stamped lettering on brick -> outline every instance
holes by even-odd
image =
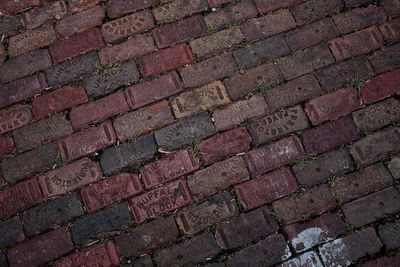
[[[17,105],[7,109],[1,110],[0,113],[0,133],[2,134],[13,130],[24,126],[30,123],[33,119],[33,117],[30,109],[29,106],[21,105]]]

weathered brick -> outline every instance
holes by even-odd
[[[346,225],[341,219],[339,214],[331,214],[327,213],[311,221],[305,223],[301,223],[295,224],[285,227],[285,232],[287,233],[289,241],[297,252],[305,251],[319,244],[327,242],[332,240],[341,235],[346,233]]]
[[[360,135],[351,117],[347,116],[334,121],[326,123],[314,128],[310,129],[304,131],[303,136],[303,140],[304,146],[307,152],[313,154],[318,154],[327,151],[331,149],[359,139]]]
[[[65,86],[61,88],[33,99],[32,102],[32,111],[36,119],[41,119],[52,113],[56,113],[87,102],[88,100],[85,91],[84,87],[77,87]]]
[[[342,266],[347,266],[362,257],[375,254],[379,252],[382,245],[377,236],[374,229],[370,227],[335,240],[328,243],[320,247],[320,254],[323,261],[327,267]]]
[[[331,177],[343,175],[349,172],[354,170],[354,165],[351,157],[347,150],[343,148],[340,149],[324,153],[312,159],[308,162],[304,163],[300,162],[293,166],[293,170],[296,176],[298,181],[304,186],[308,188],[323,182],[327,181]]]
[[[43,232],[63,223],[75,217],[81,216],[84,212],[78,194],[73,193],[62,197],[52,200],[41,205],[28,210],[23,213],[22,217],[25,233],[30,237],[39,233]]]
[[[383,0],[382,3],[383,6],[391,18],[392,17],[396,17],[400,15],[400,3],[396,0]]]
[[[385,158],[389,154],[400,151],[400,129],[396,127],[372,134],[368,136],[361,139],[353,144],[350,151],[353,157],[359,165],[368,165],[376,162]]]
[[[306,103],[305,110],[313,125],[317,125],[325,121],[332,120],[336,119],[349,113],[357,109],[361,106],[362,102],[360,97],[355,89],[351,87],[346,87],[348,88],[343,88],[330,93],[311,100]]]
[[[78,33],[85,31],[96,26],[101,25],[103,19],[105,15],[104,9],[100,6],[96,6],[81,12],[71,15],[62,19],[55,24],[55,30],[60,36],[64,38],[72,35]]]
[[[342,206],[343,211],[348,223],[358,227],[365,225],[400,211],[400,193],[393,187],[388,188],[361,198],[357,199]]]
[[[391,42],[395,42],[399,40],[400,40],[400,18],[398,18],[386,22],[380,25],[379,28],[384,37],[386,41]]]
[[[311,215],[316,215],[321,214],[326,211],[332,208],[336,205],[335,199],[333,197],[330,189],[325,184],[312,188],[295,196],[294,199],[286,198],[278,200],[273,203],[273,208],[279,218],[283,219],[286,224],[291,224],[303,220]]]
[[[389,171],[390,171],[394,178],[399,179],[400,177],[400,158],[396,157],[389,162],[388,167]]]
[[[104,180],[92,184],[85,188],[81,190],[81,196],[85,206],[86,211],[91,212],[101,209],[112,204],[121,200],[135,195],[143,191],[143,188],[141,184],[138,176],[133,174],[127,173],[120,173]]]
[[[59,20],[67,15],[67,11],[68,11],[66,3],[63,1],[55,1],[51,3],[45,2],[43,6],[35,8],[23,13],[19,17],[19,21],[25,28],[29,29],[33,29],[42,26],[42,25],[55,20]]]
[[[170,211],[189,204],[192,200],[189,189],[186,183],[182,180],[177,180],[152,190],[135,197],[130,200],[130,206],[134,219],[136,223],[140,223],[146,220],[146,219],[155,217],[165,212]]]
[[[231,54],[227,53],[200,62],[196,64],[184,67],[180,72],[182,79],[184,83],[185,87],[196,87],[205,85],[213,81],[222,79],[233,73],[233,72],[237,67],[234,59]]]
[[[269,110],[265,100],[262,96],[256,95],[249,99],[245,100],[238,101],[228,106],[223,109],[217,110],[213,112],[213,116],[217,130],[226,130],[232,128],[237,125],[243,122],[247,119],[264,116],[269,113]]]
[[[69,121],[67,121],[65,115],[61,114],[57,114],[49,118],[42,120],[36,122],[14,131],[13,134],[16,146],[18,152],[23,152],[31,149],[41,145],[45,143],[53,141],[63,137],[72,133],[74,133]]]
[[[304,1],[305,0],[258,0],[254,0],[255,5],[256,5],[259,12],[265,14],[282,8],[286,8],[300,3]]]
[[[206,0],[174,0],[153,9],[153,14],[158,24],[168,23],[179,20],[187,16],[207,10],[208,6]]]
[[[12,158],[2,161],[1,166],[2,172],[4,176],[5,180],[11,183],[15,183],[24,179],[24,178],[53,167],[56,160],[57,152],[57,147],[53,143],[49,143],[44,145],[27,152],[18,155]]]
[[[400,253],[398,252],[392,256],[384,256],[374,259],[368,261],[361,265],[363,267],[395,267],[400,264]]]
[[[95,240],[100,238],[109,236],[117,234],[121,232],[124,228],[132,223],[132,219],[129,211],[128,202],[123,202],[116,205],[107,208],[101,211],[78,219],[74,221],[71,227],[72,237],[75,244],[83,246],[89,244]]]
[[[94,6],[100,2],[100,0],[68,0],[68,3],[70,7],[73,12],[80,12],[84,10]]]
[[[34,6],[38,6],[40,4],[40,0],[18,0],[16,1],[5,1],[0,4],[0,13],[7,15],[13,14],[23,10]]]
[[[398,220],[392,223],[386,223],[383,225],[379,226],[378,231],[379,229],[379,235],[383,243],[387,249],[395,249],[400,247],[400,221]]]
[[[188,184],[191,191],[192,195],[195,199],[200,199],[206,196],[210,196],[216,193],[221,190],[225,189],[234,184],[237,184],[245,181],[249,179],[249,174],[243,159],[240,157],[236,156],[221,162],[215,163],[215,164],[203,169],[196,172],[188,178]]]
[[[33,120],[33,115],[32,117],[31,111],[28,105],[15,105],[7,109],[4,109],[0,111],[0,133],[2,134],[22,127],[28,124]]]
[[[95,181],[99,180],[102,176],[102,174],[99,165],[87,158],[82,159],[74,162],[57,169],[55,169],[39,177],[40,184],[45,197],[47,198],[58,195],[61,195],[74,190]]]
[[[242,32],[247,40],[254,40],[270,36],[286,31],[295,27],[296,23],[292,15],[288,9],[282,9],[274,13],[270,13],[262,17],[251,19],[244,23],[241,27]]]
[[[161,217],[150,222],[136,227],[132,231],[123,234],[116,237],[116,243],[118,254],[119,254],[125,257],[136,257],[142,255],[155,249],[169,242],[173,242],[177,239],[179,232],[174,219],[172,216],[165,218]]]
[[[3,63],[5,60],[7,56],[6,48],[5,48],[4,44],[0,44],[0,63]]]
[[[395,44],[395,45],[388,47],[387,47],[382,50],[378,51],[371,56],[369,60],[371,64],[374,68],[376,73],[379,73],[392,70],[398,68],[400,65],[400,54],[399,50],[400,48],[400,44]]]
[[[305,152],[299,138],[295,136],[292,136],[285,138],[271,144],[266,145],[257,149],[252,150],[245,155],[245,159],[249,168],[251,174],[254,177],[258,176],[274,169],[285,165],[302,157]]]
[[[374,1],[372,0],[344,0],[344,4],[345,3],[347,7],[354,7],[362,5],[371,3],[372,2]]]
[[[215,8],[225,4],[227,4],[231,3],[235,0],[207,0],[208,4],[211,8]]]
[[[323,265],[316,252],[312,251],[310,251],[302,254],[285,262],[278,266],[281,267],[323,267]]]
[[[13,16],[2,16],[0,19],[0,34],[3,35],[4,33],[5,37],[6,37],[10,35],[13,35],[18,32],[19,25],[18,22],[17,18]]]
[[[324,0],[310,0],[303,3],[297,5],[292,8],[291,11],[298,25],[301,25],[312,22],[325,16],[331,14],[338,12],[343,6],[342,1],[338,0],[332,0],[328,2]]]
[[[18,216],[16,216],[12,218],[5,221],[0,222],[0,233],[2,237],[1,241],[0,242],[0,249],[5,248],[8,246],[13,245],[24,240],[25,236],[23,231],[21,222]]]
[[[372,103],[399,92],[399,87],[400,79],[398,78],[400,73],[400,68],[392,71],[379,75],[371,79],[364,84],[361,88],[361,95],[364,102],[368,104]]]
[[[142,255],[135,259],[134,261],[127,265],[123,265],[126,267],[137,267],[135,266],[142,267],[153,267],[154,265],[152,261],[152,258],[147,254],[143,255]]]
[[[14,139],[10,136],[2,135],[4,136],[0,136],[0,160],[4,159],[10,156],[14,149],[15,143],[14,144]],[[1,173],[1,170],[0,172]],[[1,174],[0,175],[1,177]]]
[[[27,266],[40,266],[48,262],[58,258],[72,251],[74,247],[70,238],[68,230],[64,227],[62,227],[47,233],[43,234],[23,243],[20,244],[12,248],[7,251],[7,256],[10,266],[22,267]]]
[[[291,133],[299,131],[309,127],[309,124],[306,116],[301,106],[294,106],[294,107],[281,110],[277,112],[262,118],[258,119],[247,127],[250,134],[252,138],[252,142],[257,146],[264,143],[283,137]]]
[[[107,15],[112,18],[120,17],[120,16],[137,11],[143,9],[150,7],[156,4],[160,1],[158,0],[128,0],[130,1],[122,0],[111,0],[107,7]]]
[[[125,143],[118,146],[107,149],[103,152],[100,163],[103,171],[105,175],[111,174],[131,165],[141,164],[143,161],[148,160],[153,158],[156,152],[156,147],[153,135],[147,135],[138,138],[133,141],[129,143]]]

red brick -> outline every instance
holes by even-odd
[[[183,18],[191,15],[197,13],[207,10],[208,6],[206,0],[191,0],[189,3],[185,0],[176,0],[172,1],[169,1],[165,4],[157,7],[153,9],[153,14],[158,24],[168,23],[179,20]]]
[[[7,109],[4,109],[0,111],[0,133],[2,134],[22,127],[29,124],[33,119],[33,117],[31,113],[31,111],[28,105],[15,105]]]
[[[304,131],[303,136],[303,140],[305,148],[308,153],[314,154],[318,154],[323,152],[356,140],[360,137],[360,135],[352,120],[351,116],[347,116],[339,119],[335,121],[326,123],[317,127]]]
[[[135,34],[143,32],[154,27],[154,23],[153,18],[149,10],[143,10],[109,22],[103,24],[101,29],[103,37],[106,43],[110,43]]]
[[[388,47],[387,47],[382,50],[380,50],[373,54],[370,58],[371,65],[374,67],[376,73],[380,73],[392,70],[398,68],[400,65],[400,44],[395,44],[395,45]]]
[[[74,247],[70,238],[68,230],[64,227],[62,227],[47,233],[43,234],[12,248],[7,251],[7,257],[9,262],[11,266],[21,267],[30,266],[39,266],[58,258],[68,253],[74,249]]]
[[[192,200],[189,189],[186,183],[182,180],[177,180],[175,181],[157,188],[151,191],[146,192],[142,194],[131,199],[130,207],[134,218],[135,222],[140,223],[144,221],[149,218],[155,217],[165,212],[170,211],[189,204]]]
[[[202,16],[196,15],[171,24],[168,24],[154,29],[153,34],[154,34],[156,43],[158,48],[163,48],[174,45],[178,43],[185,42],[193,38],[197,38],[207,33],[207,27]]]
[[[65,86],[61,88],[33,99],[32,102],[32,111],[36,119],[41,119],[52,113],[56,113],[87,102],[88,101],[84,87],[77,87]]]
[[[51,22],[54,20],[59,20],[64,17],[67,13],[67,4],[63,1],[55,1],[52,3],[44,2],[43,7],[39,7],[35,8],[23,13],[19,16],[19,20],[22,25],[27,29],[31,29],[39,27],[44,24]]]
[[[10,56],[13,57],[20,55],[33,50],[47,46],[54,42],[57,39],[54,30],[52,26],[47,25],[40,28],[29,31],[24,32],[24,33],[13,36],[9,39],[9,44],[8,51]]]
[[[297,5],[292,8],[291,11],[298,25],[302,25],[316,20],[326,16],[327,15],[335,13],[339,11],[343,6],[342,0],[332,0],[328,1],[322,0],[310,0],[303,3]]]
[[[0,4],[0,13],[4,14],[2,15],[7,15],[11,14],[16,13],[23,10],[34,6],[38,6],[40,4],[40,0],[19,0],[15,1],[2,1]]]
[[[396,17],[400,15],[400,3],[396,0],[383,0],[382,3],[383,6],[389,15],[389,17]]]
[[[47,198],[59,195],[61,195],[74,190],[92,182],[96,181],[100,179],[102,175],[99,165],[87,158],[82,159],[74,162],[57,169],[52,170],[46,174],[39,177],[40,184],[45,197]]]
[[[367,53],[380,47],[383,46],[384,42],[383,37],[375,26],[369,28],[358,31],[333,40],[329,42],[332,52],[338,62],[352,57]]]
[[[156,79],[128,87],[125,91],[126,98],[129,105],[132,109],[135,109],[168,97],[176,94],[184,90],[182,83],[178,75],[175,70]]]
[[[254,2],[258,9],[260,13],[266,14],[267,13],[283,8],[287,8],[294,5],[298,4],[304,1],[305,0],[254,0]]]
[[[140,172],[142,180],[146,189],[152,189],[158,185],[163,184],[199,169],[200,165],[198,161],[194,156],[190,149],[185,149],[166,156],[158,160],[148,164],[141,168]]]
[[[100,0],[68,0],[68,3],[71,9],[74,13],[76,12],[80,12],[84,10],[94,6],[100,2]]]
[[[384,98],[400,92],[400,77],[399,79],[400,72],[400,68],[392,71],[379,75],[373,78],[368,81],[362,86],[361,91],[361,95],[364,102],[368,104],[375,102]]]
[[[78,129],[88,125],[89,123],[97,121],[101,121],[107,118],[120,113],[127,111],[129,108],[127,103],[123,91],[118,92],[110,95],[93,102],[88,103],[74,108],[71,110],[70,117],[71,122],[74,129]]]
[[[232,128],[237,125],[243,122],[247,119],[264,116],[270,112],[264,98],[258,95],[246,100],[241,100],[229,105],[223,109],[217,110],[213,112],[213,117],[215,121],[215,125],[217,130],[226,130]]]
[[[121,200],[138,194],[142,192],[143,188],[137,175],[128,173],[120,173],[104,180],[92,184],[85,188],[81,190],[81,196],[84,203],[86,211],[93,212],[103,208]]]
[[[238,127],[238,128],[227,131],[204,140],[200,142],[197,146],[201,157],[206,164],[211,164],[224,158],[233,156],[239,153],[249,150],[251,141],[250,136],[244,127]]]
[[[263,37],[267,37],[286,31],[295,27],[296,23],[292,15],[288,9],[283,9],[273,13],[268,14],[262,17],[249,20],[242,25],[241,29],[244,35],[247,40],[255,40]]]
[[[97,126],[91,127],[59,140],[58,147],[61,153],[66,159],[71,160],[79,158],[88,155],[92,154],[98,150],[103,149],[115,143],[116,139],[115,133],[112,125],[110,120]]]
[[[31,179],[19,183],[5,190],[0,192],[0,218],[1,220],[9,218],[14,215],[33,206],[42,202],[42,194],[39,187],[38,183],[35,179]]]
[[[254,177],[258,176],[274,169],[285,165],[302,157],[305,153],[302,145],[300,139],[295,136],[290,136],[268,145],[252,150],[245,155],[245,159],[249,168],[251,174]]]
[[[12,137],[10,136],[2,135],[4,136],[0,136],[0,160],[6,158],[10,156],[14,149],[14,141]]]
[[[319,97],[311,100],[307,102],[305,110],[313,125],[317,125],[325,121],[336,119],[349,113],[357,109],[361,106],[362,102],[359,96],[357,91],[353,88],[347,87]]]
[[[386,22],[380,25],[379,28],[384,37],[386,41],[391,42],[395,42],[399,40],[400,40],[400,18],[398,18]]]
[[[173,47],[167,48],[144,56],[139,59],[139,66],[143,75],[148,76],[152,74],[166,71],[171,70],[184,65],[189,64],[192,60],[192,54],[189,48],[186,44],[180,44]]]
[[[393,256],[382,256],[382,257],[370,260],[365,263],[360,266],[362,267],[395,267],[400,265],[400,253],[398,252]]]
[[[105,15],[103,8],[100,6],[96,6],[82,12],[66,17],[59,21],[55,25],[55,30],[60,36],[64,38],[72,35],[78,33],[85,31],[96,26],[101,25],[103,19]]]
[[[215,8],[225,4],[228,4],[234,2],[234,0],[207,0],[208,4],[211,8]]]
[[[101,244],[96,245],[83,252],[76,252],[72,254],[54,262],[54,266],[57,267],[85,266],[86,265],[99,265],[105,267],[111,267],[119,265],[119,258],[116,251],[115,247],[112,241],[108,241],[107,243]]]
[[[120,17],[120,16],[137,11],[143,9],[148,8],[158,3],[160,1],[158,0],[128,0],[130,1],[122,0],[111,0],[107,7],[107,15],[112,18]]]
[[[0,222],[0,233],[2,237],[0,241],[0,248],[3,248],[2,249],[15,244],[21,242],[25,239],[24,230],[23,232],[22,224],[18,216],[16,216],[8,220]]]

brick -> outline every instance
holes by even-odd
[[[296,180],[291,172],[288,168],[282,168],[259,177],[243,183],[239,185],[235,186],[235,192],[241,204],[244,206],[245,210],[250,210],[260,206],[264,205],[282,197],[293,192],[297,190],[298,186],[297,185]]]
[[[27,76],[33,74],[50,66],[51,66],[51,60],[47,49],[39,49],[37,50],[31,51],[17,57],[11,58],[5,62],[0,66],[0,82],[3,83],[7,82]],[[39,78],[43,85],[42,80],[43,79]]]
[[[28,105],[15,105],[7,109],[4,109],[0,111],[0,133],[2,134],[22,127],[29,124],[33,119],[33,117],[30,109]]]
[[[153,250],[164,245],[165,244],[170,242],[174,242],[177,238],[179,233],[178,229],[172,216],[165,218],[161,217],[154,220],[150,222],[136,227],[131,231],[127,233],[124,233],[116,237],[116,244],[117,250],[119,255],[126,257],[136,257],[152,251]]]
[[[388,167],[389,170],[394,178],[399,179],[400,177],[400,158],[396,157],[389,162]]]
[[[313,186],[326,181],[330,178],[336,176],[340,176],[354,170],[354,165],[351,157],[347,150],[343,148],[336,150],[327,152],[319,155],[308,162],[304,163],[300,162],[292,167],[297,179],[304,187],[309,188]]]
[[[398,219],[397,221],[390,223],[386,223],[383,225],[379,226],[378,231],[379,229],[379,235],[383,243],[387,249],[395,249],[400,247],[400,222]]]
[[[316,73],[316,76],[322,87],[328,91],[333,91],[334,89],[348,85],[353,80],[357,77],[357,79],[362,80],[369,78],[373,75],[372,68],[364,56],[360,56],[352,59],[335,64],[324,68]]]
[[[246,153],[245,158],[246,161],[251,174],[254,177],[258,176],[274,169],[285,165],[302,157],[305,153],[302,145],[300,139],[295,136],[291,136],[286,138],[285,138],[278,141],[250,151]]]
[[[138,35],[123,42],[113,46],[104,48],[99,51],[99,56],[101,64],[107,64],[119,61],[124,61],[128,59],[138,57],[154,51],[156,50],[152,36]]]
[[[142,192],[143,188],[137,175],[128,173],[121,173],[100,181],[92,184],[85,188],[81,190],[80,194],[85,206],[86,211],[91,212],[96,211],[112,204],[121,200],[138,194]]]
[[[391,17],[396,17],[400,15],[400,4],[398,1],[394,0],[383,0],[382,3],[383,6],[387,12],[390,18]]]
[[[335,61],[328,47],[321,45],[316,46],[297,51],[290,55],[281,58],[277,60],[278,65],[284,76],[286,80],[290,80],[319,69],[331,64],[335,62]]]
[[[316,78],[312,75],[306,75],[288,82],[280,86],[272,88],[272,89],[267,91],[265,96],[268,105],[271,111],[273,112],[283,108],[298,104],[304,101],[318,96],[324,93],[319,84]]]
[[[65,1],[55,1],[52,3],[47,3],[46,1],[42,7],[35,8],[23,13],[19,17],[19,21],[25,28],[29,29],[33,29],[55,20],[59,20],[66,16],[68,10]]]
[[[115,247],[112,241],[108,241],[107,243],[101,244],[96,245],[83,252],[76,252],[56,261],[54,264],[55,267],[83,266],[91,264],[97,264],[106,267],[119,266],[119,258],[116,252]]]
[[[67,229],[64,227],[62,227],[47,233],[43,234],[23,243],[20,244],[12,248],[7,251],[7,256],[10,266],[22,267],[27,266],[39,266],[58,258],[70,252],[74,248]]]
[[[390,96],[399,92],[399,84],[400,80],[397,78],[400,73],[400,68],[392,71],[379,75],[371,79],[364,84],[361,88],[361,96],[364,102],[368,104],[375,102],[384,98]]]
[[[216,239],[217,243],[221,248],[226,249],[230,249],[238,247],[267,235],[274,233],[278,228],[278,226],[276,222],[273,218],[269,209],[265,207],[255,210],[236,218],[235,220],[227,222],[218,227],[216,231]]]
[[[3,264],[0,266],[8,267],[8,265],[6,257],[5,251],[0,251],[0,264]]]
[[[80,12],[84,10],[94,6],[100,2],[100,0],[68,0],[68,3],[71,9],[74,13],[76,12]]]
[[[146,160],[152,159],[156,152],[156,147],[153,135],[147,135],[138,138],[132,142],[128,143],[124,143],[118,146],[107,149],[103,152],[100,163],[103,171],[105,175],[111,174],[131,165],[139,164]]]
[[[47,82],[44,73],[39,73],[34,75],[15,80],[9,83],[0,85],[0,108],[20,101],[34,96],[44,91],[47,86]]]
[[[12,218],[5,221],[0,222],[0,233],[2,237],[2,239],[0,242],[0,248],[5,248],[8,246],[13,245],[24,240],[25,238],[24,231],[23,233],[22,225],[18,216],[16,216]]]
[[[395,42],[399,40],[400,40],[400,18],[398,18],[386,22],[380,25],[379,27],[380,31],[384,37],[386,41],[391,42]]]
[[[332,240],[338,237],[338,236],[346,233],[346,225],[341,219],[339,214],[333,214],[327,213],[317,218],[307,222],[290,225],[284,229],[288,236],[289,241],[292,245],[296,252],[301,252],[309,249],[315,246]]]
[[[155,132],[155,136],[157,143],[161,148],[169,150],[174,150],[180,148],[193,142],[197,140],[200,140],[215,134],[215,129],[212,123],[211,118],[207,113],[201,113],[194,116],[177,122],[173,124],[157,130]]]
[[[116,18],[126,14],[134,12],[143,9],[148,8],[158,3],[160,1],[156,0],[143,0],[145,1],[137,0],[128,0],[130,1],[122,0],[111,0],[107,7],[107,15],[112,18]]]
[[[48,114],[60,112],[70,108],[87,102],[88,101],[84,87],[65,86],[61,88],[40,96],[32,100],[32,111],[36,119],[40,119],[45,118]]]
[[[197,87],[205,85],[215,80],[219,80],[232,74],[237,67],[234,59],[230,53],[224,54],[205,60],[193,65],[187,66],[181,69],[180,73],[185,86],[186,87]]]
[[[228,260],[228,265],[233,267],[246,266],[271,266],[277,263],[287,259],[291,256],[290,250],[284,238],[281,234],[274,234],[264,239],[253,245],[251,245],[233,254]]]
[[[155,217],[165,212],[177,209],[190,203],[192,199],[189,188],[188,188],[186,183],[182,180],[177,180],[152,190],[135,197],[130,200],[130,208],[136,223],[140,223],[146,220],[146,219]]]
[[[208,6],[206,0],[174,0],[162,5],[157,7],[153,9],[153,14],[158,24],[162,24],[171,22],[179,20],[183,18],[191,15],[197,13],[207,10]]]
[[[270,13],[262,17],[251,19],[246,22],[242,24],[241,29],[244,35],[247,40],[254,40],[259,39],[263,37],[267,37],[286,31],[295,27],[296,23],[292,15],[288,9],[282,9],[274,13]]]
[[[270,61],[282,56],[285,56],[291,53],[290,49],[285,40],[282,36],[278,35],[254,43],[248,47],[238,49],[233,52],[234,57],[238,64],[242,68],[247,68],[256,66],[259,62],[266,61]]]
[[[146,255],[142,255],[134,260],[134,262],[132,262],[128,265],[123,265],[126,267],[140,266],[143,267],[152,267],[154,266],[151,258],[148,254],[144,254]]]
[[[67,193],[95,181],[99,180],[102,176],[102,174],[99,165],[88,158],[84,158],[74,162],[57,169],[55,169],[39,177],[39,181],[43,192],[45,197],[47,198]]]
[[[334,0],[327,2],[323,0],[310,0],[303,3],[297,5],[292,8],[291,11],[298,25],[301,25],[312,22],[325,16],[331,14],[337,13],[343,6],[342,1],[338,0]]]
[[[304,146],[307,152],[313,154],[318,154],[332,149],[353,141],[359,139],[360,135],[352,120],[351,116],[346,116],[334,121],[326,123],[314,128],[304,131],[303,136],[303,140]]]
[[[333,40],[329,42],[331,49],[336,61],[341,61],[356,56],[367,53],[376,49],[383,46],[384,42],[383,38],[376,26],[372,26],[374,27],[367,28],[354,33],[349,34],[339,38]]]
[[[60,36],[64,38],[87,30],[97,26],[101,25],[103,19],[105,15],[104,9],[100,6],[96,6],[91,8],[75,14],[69,16],[62,19],[55,24],[55,30]]]
[[[333,39],[338,36],[339,36],[339,32],[336,27],[332,19],[327,17],[320,20],[306,25],[300,28],[291,31],[286,34],[286,39],[288,44],[294,52],[295,51],[319,44],[319,43]]]
[[[46,76],[49,86],[61,86],[69,83],[81,78],[83,76],[90,73],[96,71],[96,66],[100,63],[96,52],[90,52],[90,53],[78,56],[53,66],[46,71]]]
[[[215,8],[225,4],[227,4],[231,3],[235,0],[207,0],[208,4],[211,8]]]
[[[19,0],[17,1],[11,1],[13,2],[8,1],[2,2],[0,5],[0,13],[7,15],[13,14],[23,10],[32,7],[37,6],[41,3],[40,2],[39,0]]]
[[[400,52],[399,54],[400,45],[398,44],[397,44],[392,46],[384,48],[383,50],[378,51],[371,56],[369,60],[371,64],[375,70],[376,73],[380,73],[398,68],[400,65]]]
[[[313,125],[317,125],[329,120],[333,120],[343,116],[357,109],[361,106],[362,102],[360,97],[355,89],[351,87],[346,87],[348,88],[343,88],[330,93],[311,100],[306,103],[305,110]]]
[[[282,74],[277,65],[272,63],[268,63],[252,69],[247,70],[230,78],[225,79],[224,82],[227,88],[229,96],[232,100],[236,100],[254,92],[258,90],[258,88],[265,85],[270,86],[273,84],[280,83],[284,79]]]
[[[359,6],[361,5],[368,4],[374,1],[370,0],[344,0],[344,4],[345,2],[346,6],[351,7]]]
[[[66,159],[71,160],[75,159],[92,154],[98,150],[103,149],[111,145],[116,142],[116,137],[111,121],[107,121],[97,126],[91,127],[59,140],[58,147],[61,153]]]
[[[283,0],[285,1],[277,0],[254,0],[255,5],[256,5],[259,12],[265,14],[282,8],[286,8],[300,3],[304,1],[305,0]]]
[[[102,25],[101,31],[104,39],[106,43],[111,43],[129,36],[139,33],[143,32],[154,27],[154,23],[153,18],[149,10],[144,10],[126,16],[118,19],[113,20]]]
[[[13,138],[10,136],[2,135],[4,136],[0,136],[0,160],[4,159],[10,156],[14,149],[15,144]]]
[[[24,212],[22,216],[22,220],[24,227],[25,233],[30,237],[55,227],[83,214],[84,212],[78,194],[74,193],[55,199],[37,206]]]
[[[358,128],[359,128],[364,132],[370,132],[374,130],[378,129],[396,122],[400,119],[400,103],[395,98],[390,98],[385,100],[368,106],[360,110],[353,113],[353,118]]]
[[[323,261],[327,267],[340,266],[347,266],[362,257],[375,254],[379,252],[382,246],[382,245],[373,228],[370,227],[354,233],[353,233],[342,238],[337,239],[326,244],[320,247],[320,254]]]
[[[299,131],[309,127],[309,124],[306,116],[301,107],[302,106],[296,106],[287,109],[283,109],[277,112],[262,118],[258,119],[253,123],[247,127],[250,134],[252,138],[252,142],[257,146],[285,136],[291,133]]]
[[[3,35],[3,33],[6,37],[10,35],[13,35],[18,32],[18,29],[19,27],[17,18],[13,16],[2,16],[0,19],[0,34]]]
[[[383,190],[355,200],[342,206],[343,211],[348,223],[358,227],[365,225],[400,211],[400,193],[393,187],[391,187]]]
[[[5,48],[4,44],[0,44],[0,63],[3,63],[5,60],[7,56],[6,48]]]
[[[17,151],[22,152],[32,149],[45,143],[50,142],[71,134],[73,130],[69,122],[63,114],[58,114],[43,120],[41,120],[14,131],[13,134],[16,145]]]
[[[311,215],[316,215],[321,214],[330,209],[336,206],[336,202],[332,195],[331,190],[324,184],[312,188],[307,191],[301,192],[293,198],[295,199],[285,198],[278,200],[273,203],[273,208],[279,218],[280,218],[287,224],[291,224],[303,220],[307,217]]]
[[[188,184],[194,199],[200,199],[206,196],[210,196],[216,193],[221,190],[228,188],[229,186],[243,182],[249,179],[249,174],[243,159],[237,156],[214,164],[208,167],[203,169],[196,172],[188,178]]]
[[[269,110],[264,98],[260,95],[256,95],[249,99],[245,100],[238,101],[227,106],[223,109],[217,110],[213,112],[213,117],[215,121],[216,128],[218,131],[222,130],[226,130],[232,128],[250,118],[259,117],[263,116],[269,113]]]
[[[317,253],[313,251],[311,251],[302,254],[285,262],[278,266],[281,267],[323,267],[321,260],[319,258]]]
[[[11,183],[15,183],[22,180],[27,177],[50,168],[52,168],[56,160],[57,152],[56,146],[52,142],[44,145],[27,152],[18,155],[12,158],[2,161],[1,165],[2,173],[6,181]]]
[[[362,267],[395,267],[400,264],[400,253],[397,253],[393,256],[382,256],[382,257],[367,261],[367,262],[362,265]]]
[[[83,246],[87,245],[96,240],[101,238],[105,238],[120,233],[125,228],[132,223],[132,221],[127,202],[123,202],[107,208],[99,212],[89,215],[80,218],[74,221],[71,227],[72,237],[75,244]]]
[[[379,132],[373,134],[363,138],[353,144],[350,150],[350,152],[357,163],[362,166],[368,165],[376,162],[382,159],[386,158],[386,156],[392,153],[400,151],[400,129],[396,127]]]
[[[32,50],[38,49],[49,45],[57,39],[54,30],[52,26],[47,25],[40,28],[22,33],[14,36],[9,39],[9,46],[8,51],[10,56],[13,57],[23,54]]]

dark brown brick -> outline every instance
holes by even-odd
[[[395,267],[400,264],[400,253],[398,252],[392,256],[384,256],[374,259],[368,261],[363,264],[362,267]]]
[[[42,25],[53,21],[62,19],[63,17],[67,15],[67,4],[63,1],[55,1],[51,3],[45,2],[43,6],[35,8],[23,13],[19,17],[19,21],[25,28],[30,29],[36,28],[42,26]]]
[[[383,0],[382,3],[383,6],[391,18],[392,17],[396,17],[400,15],[400,3],[396,0]]]
[[[0,19],[0,34],[3,35],[3,33],[6,37],[10,35],[15,35],[13,34],[17,33],[19,27],[17,18],[13,16],[2,16]]]
[[[398,68],[400,65],[400,44],[395,44],[395,45],[388,47],[387,47],[382,50],[378,51],[371,56],[369,60],[371,64],[374,68],[377,73],[379,73],[392,70]]]
[[[22,127],[29,124],[33,119],[33,117],[30,109],[28,105],[21,105],[17,104],[7,109],[0,110],[0,133],[2,134]]]
[[[2,2],[0,5],[0,13],[2,13],[2,15],[9,15],[32,7],[37,6],[40,4],[40,0],[20,0],[16,1],[11,1],[13,2],[8,1]]]
[[[143,9],[147,8],[158,3],[160,1],[158,0],[128,0],[130,1],[122,0],[111,0],[107,7],[107,15],[113,18],[119,17],[123,15]]]
[[[400,18],[398,18],[386,22],[380,25],[379,28],[384,37],[386,41],[391,42],[395,42],[399,40],[400,40]]]
[[[328,2],[321,0],[310,0],[303,3],[297,5],[292,8],[291,11],[298,25],[301,25],[312,22],[316,20],[326,16],[326,15],[333,14],[339,11],[343,6],[342,1],[338,0],[332,0]]]
[[[94,6],[100,2],[100,0],[68,0],[68,3],[71,9],[74,13],[76,12],[80,12],[84,10]]]
[[[22,224],[18,216],[16,216],[12,218],[5,221],[0,222],[0,233],[2,237],[1,241],[0,242],[0,249],[2,249],[15,244],[24,240],[25,236],[22,228]]]
[[[0,160],[7,158],[10,156],[14,149],[15,144],[14,141],[13,137],[5,135],[4,135],[0,137]],[[0,180],[2,180],[1,174],[0,175]],[[1,173],[1,170],[0,172]],[[1,181],[0,183],[1,184]],[[1,189],[1,186],[0,187]]]
[[[157,7],[153,9],[153,14],[158,24],[168,23],[179,20],[187,16],[207,10],[208,6],[206,0],[175,0],[169,1],[165,4]]]
[[[373,0],[344,0],[344,2],[346,5],[346,6],[350,7],[354,7],[366,4],[373,2]]]
[[[400,247],[400,221],[398,220],[392,223],[386,223],[383,225],[379,226],[379,235],[383,243],[387,249],[395,249]]]

